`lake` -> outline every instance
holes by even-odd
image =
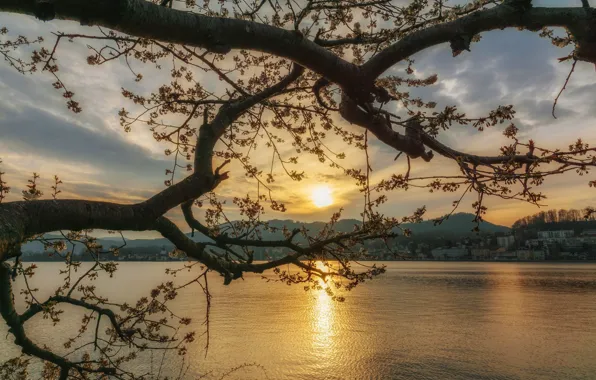
[[[305,292],[302,286],[263,281],[259,275],[248,275],[226,287],[216,275],[209,277],[212,299],[209,349],[205,355],[205,339],[192,342],[187,378],[192,379],[212,371],[209,378],[217,378],[229,370],[245,363],[257,364],[233,372],[228,379],[477,379],[481,380],[596,379],[596,264],[451,262],[387,262],[387,273],[348,292],[344,303],[333,302],[324,291]],[[165,267],[179,267],[181,263],[121,263],[114,279],[96,281],[98,288],[115,301],[133,301],[167,278],[164,274]],[[55,327],[40,318],[26,325],[35,341],[56,347],[56,334],[75,335],[81,316],[80,311]],[[193,318],[193,327],[200,330],[205,312],[205,300],[199,287],[182,290],[174,305],[175,311]],[[58,263],[42,263],[32,283],[47,295],[59,282]],[[0,327],[0,361],[15,356],[19,352],[6,335],[6,325]],[[178,373],[180,363],[174,353],[164,360],[166,372]],[[162,359],[145,357],[138,368],[152,366]],[[182,272],[176,279],[181,282],[191,278],[191,273]]]

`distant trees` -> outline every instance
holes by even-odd
[[[546,211],[542,211],[538,213],[518,219],[512,226],[513,228],[517,229],[555,223],[581,222],[590,221],[596,221],[596,214],[588,212],[584,210],[570,209],[569,210],[563,209],[558,210],[554,209]]]

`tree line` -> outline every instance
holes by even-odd
[[[563,209],[552,209],[547,211],[542,211],[538,213],[518,219],[512,226],[514,229],[518,229],[538,226],[548,224],[574,223],[577,222],[593,222],[588,224],[596,226],[596,215],[593,213],[589,213],[584,210],[570,209],[569,210]]]

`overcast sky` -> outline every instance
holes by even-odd
[[[59,50],[62,78],[77,95],[85,112],[76,115],[66,111],[62,95],[51,87],[52,79],[48,74],[21,75],[4,63],[0,64],[0,153],[2,168],[13,191],[9,200],[17,200],[31,172],[40,172],[47,195],[53,174],[57,174],[64,180],[62,198],[89,198],[129,203],[142,200],[163,188],[164,172],[172,163],[163,154],[164,147],[155,143],[146,127],[137,127],[127,135],[118,124],[117,110],[130,104],[119,95],[121,87],[153,91],[157,83],[170,81],[168,77],[148,76],[151,71],[138,66],[146,79],[137,85],[126,66],[118,62],[100,67],[86,65],[87,50],[81,43],[63,45]],[[571,66],[557,62],[557,58],[567,55],[569,50],[556,48],[536,34],[514,30],[485,33],[481,41],[473,45],[472,50],[453,58],[447,44],[435,47],[415,56],[417,75],[421,77],[437,72],[439,83],[419,93],[438,102],[439,106],[456,105],[470,115],[481,115],[501,104],[515,104],[518,113],[515,122],[524,138],[533,138],[540,146],[565,148],[580,136],[592,144],[596,139],[593,123],[596,112],[596,72],[593,65],[580,62],[557,108],[558,120],[551,117],[552,103]],[[357,217],[362,207],[362,196],[341,172],[319,165],[314,158],[305,157],[299,166],[309,174],[305,181],[296,183],[278,174],[275,189],[288,206],[286,215],[267,211],[266,217],[308,221],[325,220],[339,207],[345,207],[344,217]],[[586,184],[594,175],[589,178],[570,175],[549,179],[543,187],[549,208],[581,208],[591,204],[595,191]],[[424,191],[392,192],[384,212],[399,216],[410,214],[417,206],[426,205],[430,217],[445,214],[459,194],[430,194]],[[497,127],[478,133],[469,128],[460,128],[440,137],[443,142],[470,153],[496,154],[503,142],[502,129]],[[50,31],[80,31],[86,28],[74,23],[57,22],[41,23],[30,17],[0,14],[0,26],[8,26],[11,35],[44,36],[51,42]],[[487,220],[508,226],[519,217],[539,211],[536,207],[517,202],[507,202],[489,199]],[[403,160],[394,163],[395,152],[380,144],[372,144],[372,163],[376,180],[404,170]],[[232,165],[232,178],[221,185],[217,192],[225,197],[241,196],[249,189],[256,191],[255,183],[245,178],[239,167]],[[335,204],[329,208],[315,209],[309,199],[311,188],[324,183],[332,188]],[[453,165],[436,158],[430,163],[415,160],[414,174],[444,173],[453,170]],[[348,164],[362,164],[363,152],[345,147],[339,141],[330,142],[333,147],[346,152]],[[580,1],[534,1],[535,6],[580,6]],[[460,211],[470,211],[473,198],[468,198]],[[267,166],[271,156],[257,158],[257,163]],[[172,217],[179,221],[179,213],[173,212]],[[218,86],[214,80],[206,86]]]

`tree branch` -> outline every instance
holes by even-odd
[[[144,202],[130,205],[82,200],[51,200],[19,201],[0,204],[0,263],[18,253],[12,250],[29,236],[60,230],[79,230],[96,228],[110,230],[133,230],[140,231],[149,229],[156,218],[164,214],[172,208],[188,200],[192,200],[213,189],[217,182],[213,175],[193,174],[182,181],[162,191]]]
[[[23,324],[36,315],[44,310],[44,308],[52,304],[65,303],[84,308],[95,312],[102,316],[107,316],[118,335],[124,342],[128,340],[126,336],[120,327],[120,325],[116,319],[116,315],[111,309],[103,308],[98,305],[93,304],[67,296],[51,296],[44,302],[40,304],[34,304],[19,316],[20,323]]]
[[[195,199],[215,188],[226,176],[213,172],[211,162],[213,148],[219,136],[212,135],[208,129],[199,131],[198,156],[207,161],[197,168],[194,173],[183,180],[165,189],[143,202],[128,205],[114,203],[83,200],[37,200],[0,203],[0,263],[19,254],[18,247],[27,237],[59,230],[79,230],[96,228],[110,230],[134,230],[138,231],[149,230],[157,218],[184,202]]]
[[[345,82],[349,78],[357,78],[358,68],[298,33],[251,21],[207,16],[169,8],[144,0],[100,0],[89,2],[85,0],[55,0],[47,3],[53,7],[55,19],[69,20],[83,22],[88,25],[97,25],[139,37],[204,48],[213,52],[224,54],[233,49],[245,49],[264,52],[288,59],[325,76],[337,83]],[[0,11],[12,12],[36,16],[39,1],[34,0],[1,0]]]
[[[458,36],[463,35],[472,36],[483,32],[511,27],[522,27],[535,31],[547,26],[554,27],[565,27],[575,29],[581,26],[590,25],[590,16],[581,8],[532,8],[524,11],[505,2],[500,5],[492,8],[478,11],[449,22],[433,26],[411,33],[373,57],[361,66],[365,78],[375,79],[393,65],[419,52],[436,45],[448,42]]]
[[[62,372],[64,368],[74,368],[80,371],[87,372],[102,373],[108,375],[112,375],[116,372],[114,368],[101,367],[95,368],[85,368],[64,358],[38,346],[29,339],[24,328],[23,322],[17,313],[14,307],[10,266],[6,263],[0,263],[0,313],[7,324],[9,328],[9,332],[15,337],[15,344],[21,347],[23,353],[33,356],[52,363],[61,368]]]
[[[304,268],[304,264],[300,263],[301,258],[322,252],[325,247],[331,244],[337,244],[343,241],[357,239],[362,241],[384,237],[396,236],[392,234],[376,234],[364,229],[348,233],[343,233],[324,239],[312,241],[308,246],[300,246],[291,242],[298,232],[293,232],[288,239],[276,241],[256,240],[233,238],[223,235],[215,237],[210,235],[206,235],[221,245],[249,246],[262,247],[286,247],[295,251],[279,259],[257,264],[249,263],[239,263],[219,258],[206,252],[204,243],[197,243],[189,238],[174,224],[165,217],[160,217],[155,224],[155,229],[174,244],[179,250],[183,251],[189,256],[199,261],[208,267],[224,276],[224,285],[229,284],[233,280],[241,277],[244,272],[262,273],[266,270],[278,267],[282,265],[291,264]],[[316,268],[308,266],[308,270],[324,274]],[[194,218],[186,221],[196,228]]]

